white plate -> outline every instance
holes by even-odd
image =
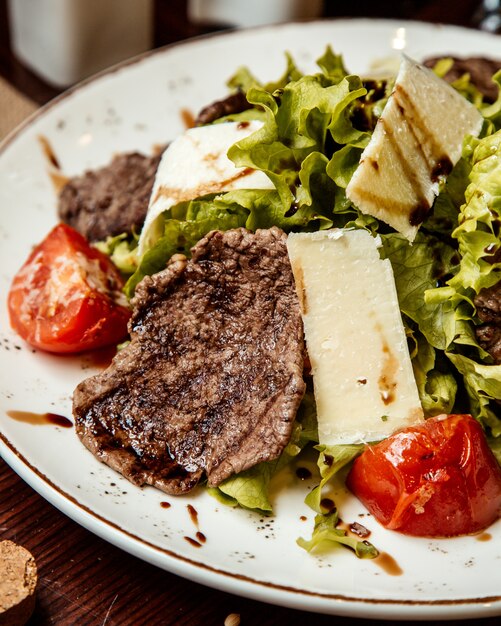
[[[30,425],[9,419],[6,410],[60,413],[71,416],[71,391],[81,379],[97,370],[78,358],[60,358],[33,352],[9,330],[5,299],[12,276],[24,261],[32,245],[41,240],[56,221],[56,202],[37,137],[46,136],[68,175],[107,163],[115,152],[136,149],[149,152],[155,144],[165,143],[183,129],[181,110],[197,111],[203,105],[226,94],[225,81],[240,64],[247,64],[262,79],[275,79],[285,69],[283,50],[290,50],[302,68],[309,70],[328,42],[343,55],[350,70],[363,73],[373,60],[394,55],[402,48],[415,59],[439,53],[482,54],[501,58],[501,38],[451,27],[369,20],[344,20],[280,26],[214,36],[177,45],[134,61],[91,80],[47,106],[5,142],[0,154],[1,219],[0,224],[0,399],[1,451],[4,458],[34,489],[76,521],[112,543],[160,567],[203,584],[264,601],[312,611],[375,618],[458,618],[501,614],[501,523],[489,528],[490,542],[473,537],[435,541],[409,538],[382,529],[371,517],[358,518],[364,508],[353,498],[341,492],[337,499],[345,521],[359,520],[372,531],[371,541],[381,550],[393,556],[404,573],[394,577],[372,561],[361,561],[342,549],[320,557],[309,555],[295,544],[296,537],[310,535],[313,516],[302,501],[311,485],[298,480],[292,471],[275,490],[276,515],[268,520],[246,511],[225,508],[201,490],[186,497],[173,498],[151,488],[138,489],[96,460],[79,442],[73,429]],[[196,548],[184,537],[195,538],[198,530],[208,539]],[[188,508],[189,504],[198,511],[198,529]],[[161,508],[163,501],[170,502],[171,508]]]

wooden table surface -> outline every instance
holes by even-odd
[[[72,521],[45,501],[0,460],[0,538],[14,541],[26,547],[35,556],[39,570],[39,585],[35,612],[29,623],[33,625],[105,625],[139,624],[223,625],[230,614],[239,615],[241,625],[314,624],[318,626],[337,623],[349,626],[376,623],[376,621],[321,616],[264,604],[204,587],[158,569],[106,543]],[[470,25],[477,2],[469,0],[432,2],[415,0],[401,3],[385,2],[359,2],[352,14],[413,18]],[[39,104],[46,102],[58,93],[22,66],[13,56],[9,46],[5,0],[0,0],[0,74],[23,93]],[[161,45],[200,33],[203,29],[189,24],[186,15],[186,0],[156,0],[155,45]],[[339,10],[339,3],[326,1],[326,16],[346,15],[346,10]],[[499,619],[474,620],[486,626],[498,624]],[[398,625],[405,622],[387,622]],[[465,623],[456,621],[449,624]]]

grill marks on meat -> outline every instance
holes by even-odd
[[[108,370],[81,383],[74,393],[74,411],[78,433],[85,445],[101,459],[137,484],[152,484],[169,493],[180,493],[190,490],[205,473],[211,486],[260,462],[277,458],[289,441],[295,416],[305,390],[302,374],[304,354],[302,322],[286,247],[286,236],[280,229],[273,228],[252,233],[243,229],[210,233],[193,248],[191,261],[177,254],[164,271],[143,280],[137,288],[130,325],[131,343],[117,355]]]
[[[482,348],[490,354],[496,364],[501,364],[501,280],[492,287],[482,289],[475,298],[474,302],[477,309],[477,314],[482,323],[476,329],[477,339]]]
[[[135,152],[117,155],[108,166],[96,170],[88,171],[81,176],[72,178],[61,190],[58,209],[60,219],[74,228],[91,241],[99,241],[107,237],[140,230],[144,222],[157,168],[161,155],[147,156]]]
[[[453,65],[444,77],[447,82],[453,82],[462,76],[466,73],[470,73],[470,80],[484,96],[486,102],[494,102],[498,94],[498,87],[492,80],[492,76],[497,70],[501,69],[501,60],[497,60],[481,57],[475,57],[459,58],[451,56],[453,61]],[[428,67],[433,68],[437,61],[445,56],[440,57],[433,57],[425,60],[424,65]]]

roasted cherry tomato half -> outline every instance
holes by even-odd
[[[374,445],[369,445],[355,461],[347,479],[347,485],[384,527],[410,535],[432,537],[448,537],[479,532],[499,518],[501,509],[501,470],[487,443],[484,433],[478,422],[469,415],[442,415],[426,420],[423,424],[405,429]]]
[[[11,326],[23,339],[36,348],[54,353],[76,353],[117,343],[125,337],[130,313],[125,296],[122,292],[123,280],[119,272],[108,257],[90,245],[83,236],[67,225],[61,224],[53,229],[41,244],[35,247],[28,259],[13,280],[8,298],[8,304]]]

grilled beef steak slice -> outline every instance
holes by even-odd
[[[125,153],[115,157],[108,166],[95,170],[88,171],[81,176],[72,178],[62,189],[60,194],[58,211],[60,219],[74,228],[91,241],[99,241],[107,237],[140,230],[145,219],[156,172],[161,155],[147,156],[137,153]]]
[[[211,123],[222,117],[238,113],[253,108],[253,105],[248,102],[244,93],[238,90],[236,93],[232,94],[221,100],[216,101],[203,108],[199,113],[195,121],[195,126],[199,126]]]
[[[477,339],[482,348],[490,354],[496,364],[501,364],[501,280],[492,287],[482,289],[475,298],[474,302],[477,309],[477,315],[483,323],[476,327],[476,331]]]
[[[455,81],[466,73],[470,73],[470,80],[484,96],[484,99],[488,102],[493,102],[497,99],[498,87],[492,80],[492,76],[497,70],[501,69],[501,60],[497,60],[481,57],[475,57],[459,58],[452,56],[453,64],[451,68],[443,78],[450,83]],[[432,57],[424,61],[424,65],[433,69],[437,61],[443,57]]]
[[[131,343],[119,353],[106,371],[81,383],[73,396],[77,431],[84,444],[102,460],[134,482],[152,484],[169,493],[180,493],[190,490],[205,473],[211,486],[260,462],[277,458],[289,441],[294,419],[305,390],[303,378],[304,343],[301,316],[286,247],[286,235],[276,227],[252,233],[244,229],[210,233],[193,248],[191,261],[177,254],[165,270],[143,280],[136,289],[130,323]]]

